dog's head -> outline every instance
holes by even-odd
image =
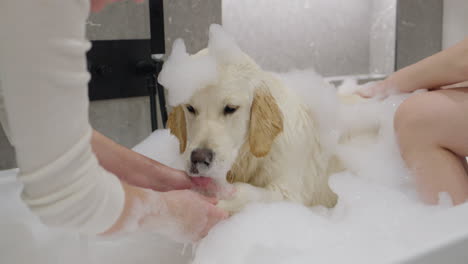
[[[250,63],[245,64],[227,65],[220,70],[220,76],[218,82],[199,90],[191,97],[189,101],[174,108],[169,117],[167,125],[171,132],[179,139],[180,149],[186,163],[186,172],[192,176],[205,176],[215,178],[225,177],[239,154],[239,150],[244,146],[248,146],[249,151],[256,157],[263,157],[268,154],[276,137],[283,129],[283,117],[278,105],[270,90],[271,80],[265,78],[266,74]]]

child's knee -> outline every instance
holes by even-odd
[[[397,134],[401,134],[409,132],[417,132],[417,130],[424,129],[431,124],[432,118],[429,113],[433,111],[430,105],[431,97],[426,94],[420,94],[414,95],[405,100],[398,108],[395,114],[394,119],[394,127]]]
[[[407,99],[400,105],[395,114],[394,121],[394,127],[397,135],[402,136],[409,134],[427,135],[434,134],[444,127],[456,110],[453,105],[447,97],[437,92],[428,92],[426,93],[416,94]]]

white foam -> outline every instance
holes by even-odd
[[[209,39],[208,48],[210,55],[216,58],[217,62],[221,64],[235,63],[239,60],[242,59],[244,55],[232,37],[225,32],[223,28],[220,25],[214,24],[210,26],[209,35]]]
[[[337,206],[331,210],[319,207],[307,208],[301,205],[284,202],[271,204],[252,204],[243,211],[215,227],[196,249],[194,263],[208,264],[213,263],[253,263],[257,264],[288,263],[378,263],[386,263],[406,256],[429,244],[444,241],[458,232],[467,231],[466,225],[457,218],[468,219],[468,214],[460,214],[460,207],[451,207],[451,202],[447,195],[442,195],[440,206],[428,206],[419,201],[409,173],[400,157],[394,135],[392,118],[397,107],[408,95],[391,96],[383,101],[372,100],[366,103],[352,106],[340,105],[333,94],[335,90],[313,71],[310,70],[279,74],[281,79],[294,88],[319,116],[320,124],[326,127],[325,131],[332,128],[340,130],[379,124],[381,128],[375,141],[351,144],[337,148],[341,157],[351,170],[331,176],[330,182],[331,188],[340,196]],[[158,135],[145,143],[157,147],[172,139],[167,133],[158,131]],[[346,85],[357,86],[356,82],[348,81]],[[359,87],[347,87],[353,91]]]
[[[171,54],[161,70],[158,80],[169,91],[167,101],[170,106],[176,106],[187,101],[194,92],[199,89],[216,82],[217,78],[217,68],[215,59],[207,54],[202,54],[198,56],[190,56],[186,51],[185,44],[181,39],[177,39],[174,43]]]
[[[396,145],[391,121],[396,108],[405,96],[393,96],[380,103],[374,101],[360,106],[361,110],[340,118],[359,123],[361,116],[357,113],[367,111],[369,116],[374,115],[372,119],[382,125],[378,138],[375,142],[360,144],[339,148],[341,156],[352,170],[333,175],[330,180],[330,187],[340,196],[337,206],[330,210],[321,207],[311,208],[289,203],[263,204],[254,204],[225,223],[218,225],[198,247],[194,263],[305,263],[390,263],[394,260],[409,255],[419,248],[424,248],[428,243],[442,241],[448,237],[453,237],[457,224],[459,231],[466,233],[467,229],[462,221],[454,221],[454,218],[468,219],[468,213],[459,215],[453,214],[459,207],[451,208],[451,201],[446,194],[441,196],[441,204],[437,206],[424,205],[418,198],[408,172],[401,159]],[[334,100],[327,100],[324,104],[328,103],[335,104]],[[330,89],[326,85],[318,89]],[[309,96],[317,92],[310,91]],[[302,80],[308,82],[311,78]]]
[[[209,30],[209,41],[207,50],[203,50],[193,55],[187,53],[184,42],[179,38],[174,42],[171,54],[165,63],[158,78],[159,83],[168,89],[168,105],[175,106],[187,102],[190,98],[197,90],[210,85],[215,84],[218,78],[218,67],[224,64],[235,63],[244,59],[244,55],[232,37],[227,34],[220,25],[212,24]]]
[[[138,233],[127,236],[102,237],[86,236],[72,232],[44,226],[35,215],[33,215],[21,200],[19,195],[22,187],[14,178],[16,171],[0,172],[0,263],[33,264],[81,264],[116,263],[120,264],[129,263],[170,263],[179,264],[186,263],[190,257],[189,251],[183,254],[183,245],[176,243],[156,234],[146,233]]]
[[[317,120],[319,127],[320,136],[323,144],[327,146],[330,150],[334,150],[337,141],[339,136],[339,120],[338,118],[339,104],[334,87],[328,83],[318,74],[312,69],[308,69],[306,70],[293,70],[287,73],[278,74],[277,76],[282,80],[285,86],[295,91],[312,110]]]
[[[446,210],[438,207],[426,208],[417,201],[393,189],[377,184],[367,182],[350,174],[345,173],[334,176],[331,182],[334,190],[340,195],[340,201],[336,208],[330,211],[318,208],[310,209],[296,204],[280,203],[265,205],[260,204],[252,205],[226,222],[217,226],[198,247],[194,263],[224,263],[228,264],[241,263],[305,263],[384,263],[396,257],[400,256],[425,243],[427,239],[431,240],[440,239],[442,232],[428,232],[428,230],[413,228],[423,221],[428,221],[430,217],[438,216]]]

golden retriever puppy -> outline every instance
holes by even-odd
[[[179,140],[181,152],[185,161],[186,172],[193,177],[202,176],[217,178],[222,177],[235,185],[236,191],[233,196],[219,202],[219,206],[233,213],[237,212],[250,202],[270,202],[286,200],[301,203],[307,206],[320,205],[333,208],[337,200],[337,195],[328,187],[328,177],[334,171],[340,170],[339,165],[323,147],[320,140],[314,115],[298,95],[288,88],[272,74],[261,70],[247,55],[243,54],[242,59],[218,65],[218,81],[195,92],[187,103],[175,107],[169,116],[168,128]]]

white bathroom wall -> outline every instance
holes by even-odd
[[[393,69],[394,60],[395,16],[395,6],[396,0],[335,0],[331,1],[317,0],[255,0],[223,0],[223,25],[235,38],[243,50],[251,56],[262,66],[267,70],[282,71],[294,68],[306,68],[313,67],[320,73],[326,76],[364,74],[371,73],[387,73]]]
[[[397,0],[373,0],[372,3],[370,27],[370,52],[369,73],[389,73],[393,71],[395,66],[395,45],[396,29],[395,31],[396,23],[396,8]]]
[[[444,0],[443,17],[443,29],[442,46],[444,49],[451,46],[465,38],[468,37],[468,0]]]

